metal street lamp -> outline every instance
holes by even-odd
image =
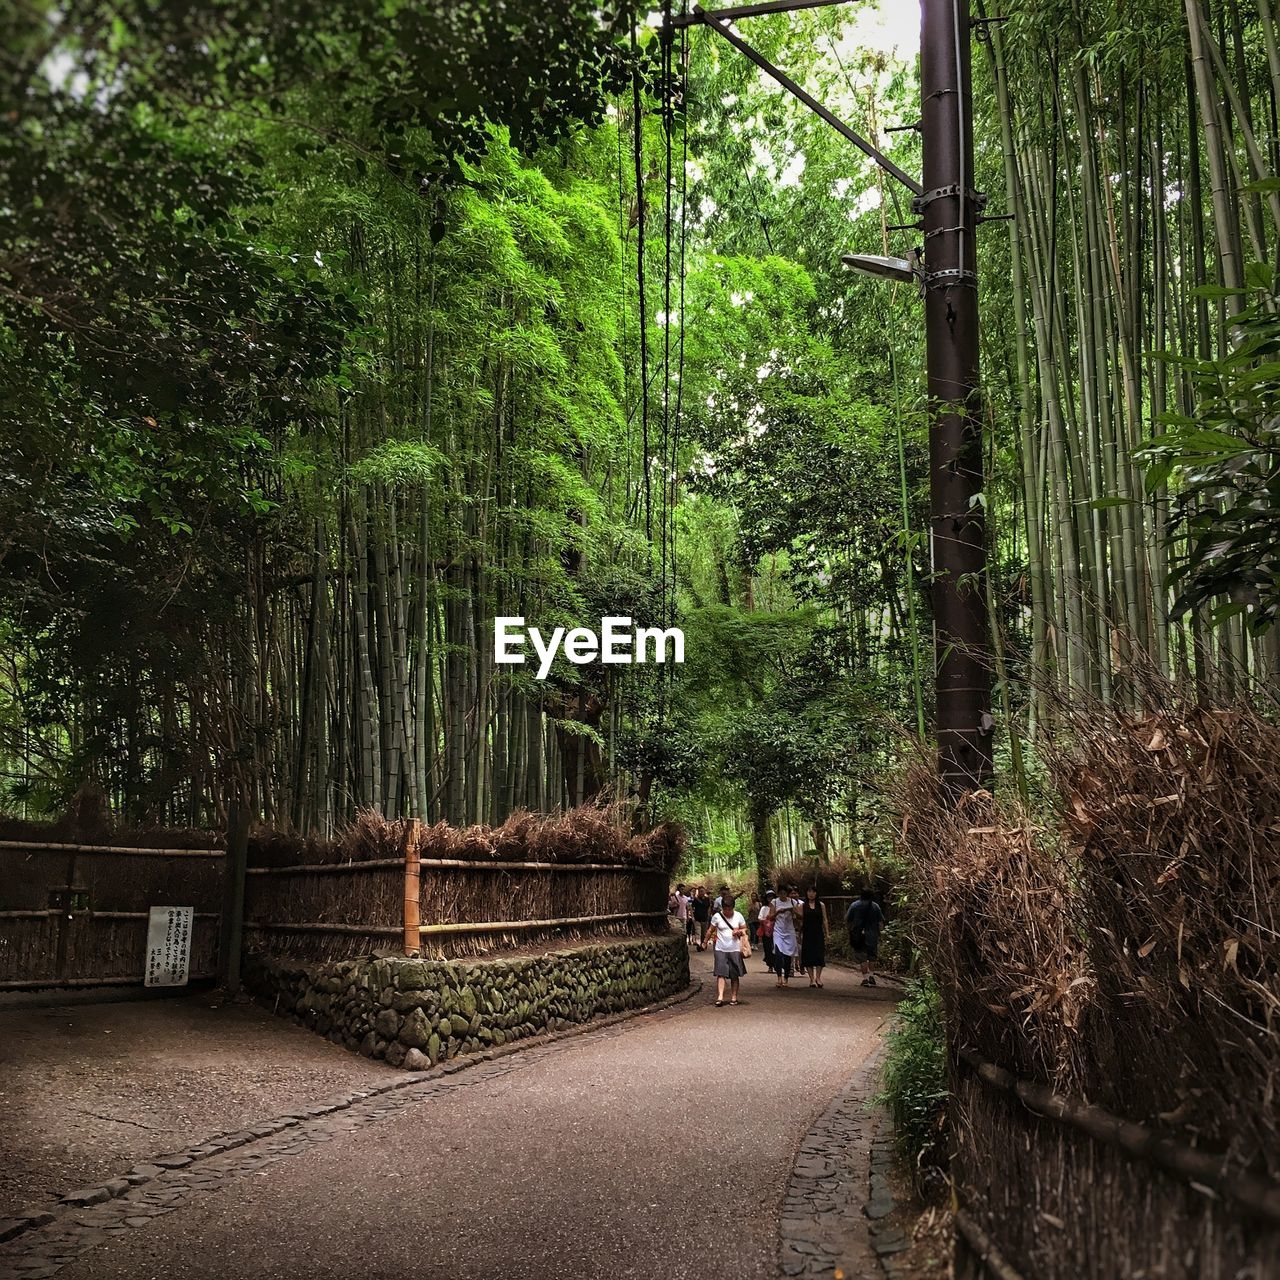
[[[913,284],[917,277],[915,269],[909,260],[890,256],[859,254],[844,254],[841,258],[842,263],[853,270],[866,274]]]

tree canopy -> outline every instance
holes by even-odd
[[[841,251],[906,254],[921,242],[905,199],[864,156],[705,28],[660,37],[660,17],[565,0],[263,5],[76,0],[16,6],[1,19],[8,125],[0,142],[0,796],[33,812],[56,808],[88,778],[135,818],[217,824],[233,791],[270,822],[326,831],[361,808],[467,823],[614,794],[648,817],[680,816],[703,853],[744,863],[880,841],[875,780],[928,725],[933,667],[922,315],[915,290],[843,271]],[[1057,696],[1134,699],[1143,663],[1197,681],[1274,690],[1278,650],[1275,274],[1280,218],[1274,127],[1280,69],[1270,7],[1211,0],[1114,6],[1011,0],[974,45],[977,180],[1003,221],[983,225],[980,251],[988,580],[981,584],[996,663],[1000,759],[1027,783]],[[750,18],[750,40],[910,172],[920,169],[915,32],[892,1]],[[687,631],[683,668],[556,664],[548,681],[492,663],[492,619],[519,615],[546,629],[616,615]]]

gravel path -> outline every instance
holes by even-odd
[[[777,991],[754,959],[740,1008],[712,1008],[709,957],[694,956],[694,973],[706,981],[702,996],[670,1009],[460,1072],[443,1087],[412,1086],[369,1109],[311,1122],[330,1129],[319,1142],[281,1133],[269,1159],[252,1160],[253,1145],[212,1159],[206,1172],[174,1171],[171,1191],[157,1185],[156,1213],[108,1230],[92,1248],[57,1268],[60,1277],[323,1277],[592,1280],[637,1277],[760,1280],[777,1274],[779,1214],[800,1139],[878,1044],[890,993],[861,991],[848,971],[827,970],[825,991]]]

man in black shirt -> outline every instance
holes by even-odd
[[[873,891],[869,888],[863,888],[860,898],[851,905],[846,915],[850,944],[854,951],[862,955],[863,986],[877,986],[873,970],[878,954],[878,942],[884,918],[880,905],[874,900]]]
[[[697,950],[703,952],[706,948],[706,935],[711,913],[711,902],[706,893],[705,889],[699,885],[695,890],[691,905],[696,928]]]

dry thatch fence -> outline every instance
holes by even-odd
[[[1280,730],[1248,708],[1210,709],[1185,704],[1165,687],[1158,711],[1132,716],[1094,707],[1063,722],[1049,760],[1061,810],[1040,826],[981,792],[951,810],[925,767],[912,771],[898,797],[921,945],[942,990],[951,1050],[959,1276],[1062,1278],[1280,1276]]]
[[[157,903],[194,907],[190,968],[192,980],[214,977],[217,967],[224,850],[216,833],[183,829],[115,828],[101,796],[86,789],[78,796],[66,815],[51,824],[0,817],[0,990],[17,991],[46,987],[85,987],[140,983],[143,979],[150,908]]]
[[[278,833],[251,836],[245,902],[245,944],[248,949],[306,960],[341,960],[392,947],[439,958],[469,956],[567,938],[616,935],[666,928],[667,877],[684,850],[680,828],[666,824],[642,836],[627,837],[610,810],[585,807],[548,818],[519,812],[497,828],[433,826],[364,814],[334,840],[306,840]]]

